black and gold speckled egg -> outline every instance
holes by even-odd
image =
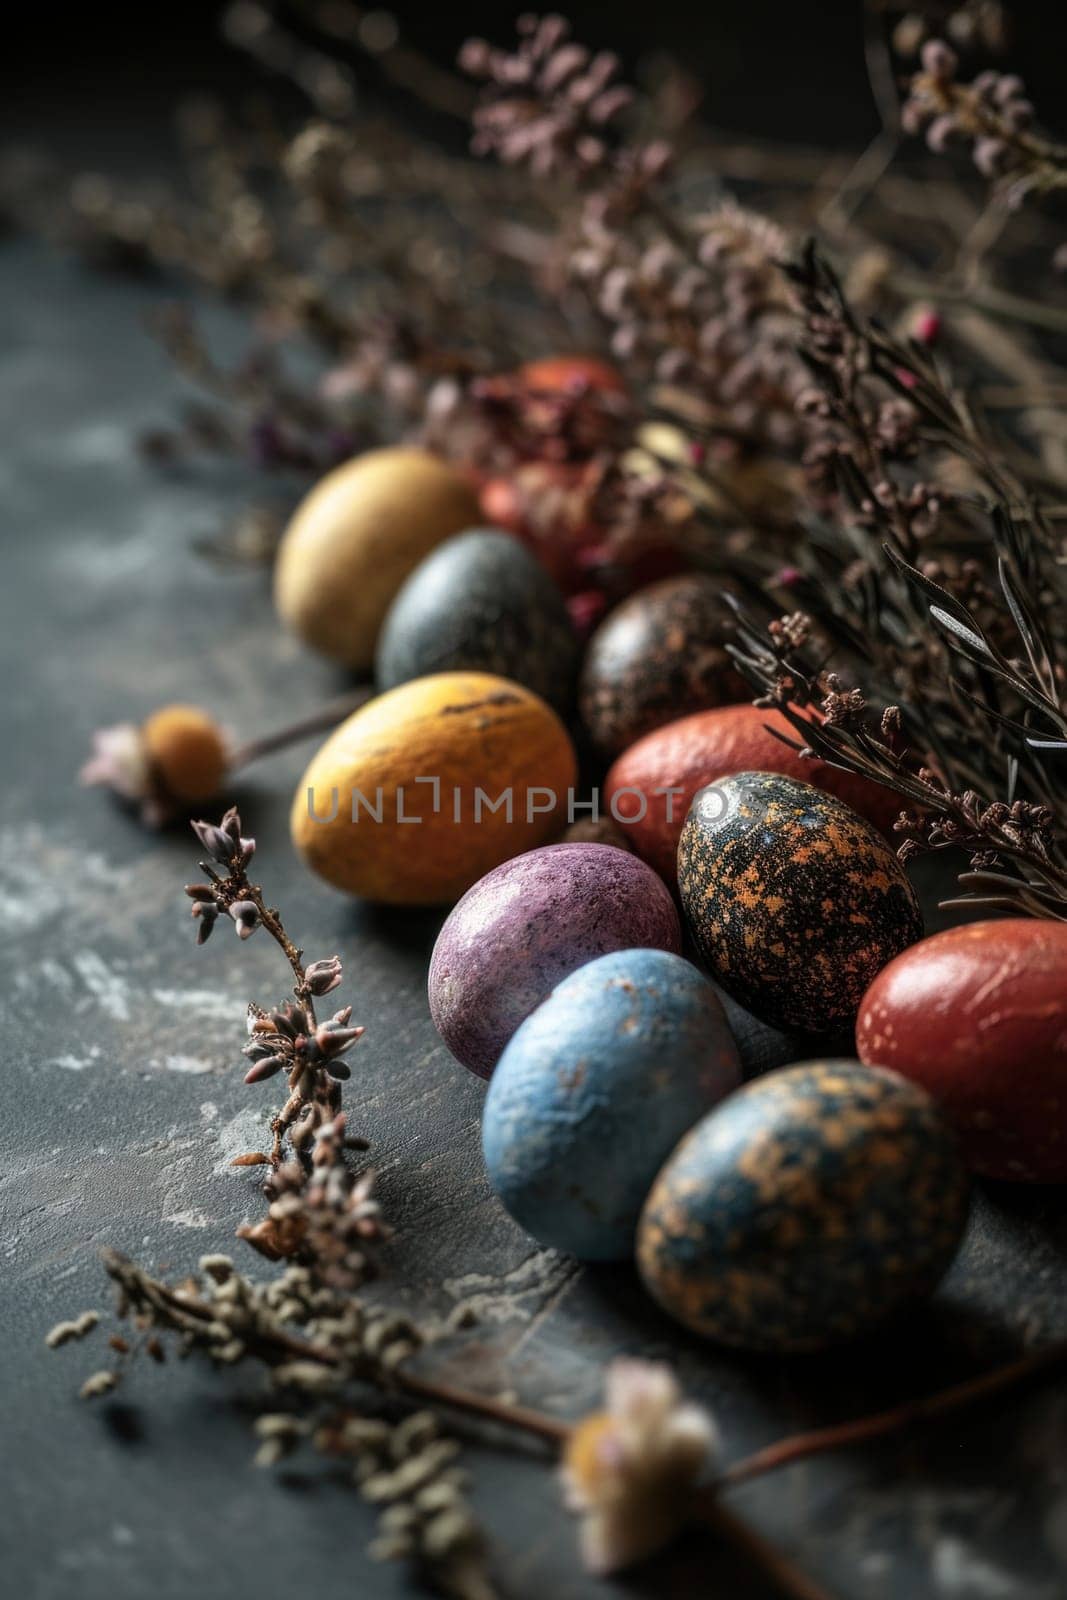
[[[695,796],[683,829],[678,852],[679,892],[694,939],[714,978],[747,1009],[777,1027],[829,1034],[852,1022],[867,986],[890,960],[921,937],[924,929],[915,895],[891,847],[874,827],[839,799],[795,779],[766,772],[743,772],[707,786]]]
[[[968,1181],[953,1135],[926,1093],[895,1073],[845,1060],[807,1063],[769,1074],[736,1093],[711,1112],[684,1138],[661,1171],[644,1205],[637,1236],[638,1269],[649,1292],[672,1317],[704,1336],[747,1350],[814,1350],[854,1337],[933,1290],[953,1259],[966,1222]]]
[[[609,613],[589,642],[580,680],[580,707],[583,721],[597,749],[606,758],[614,758],[638,738],[682,716],[748,696],[744,682],[738,677],[724,648],[727,614],[721,598],[721,583],[698,573],[664,579],[637,592]]]

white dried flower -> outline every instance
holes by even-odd
[[[620,1358],[609,1367],[605,1387],[606,1409],[582,1419],[573,1432],[565,1449],[562,1471],[566,1504],[582,1517],[581,1539],[582,1559],[588,1570],[601,1574],[617,1571],[649,1556],[672,1539],[687,1519],[692,1491],[717,1454],[718,1432],[710,1415],[700,1407],[684,1400],[672,1371],[665,1365]]]

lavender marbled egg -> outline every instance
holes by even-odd
[[[690,962],[662,949],[631,949],[602,956],[570,974],[517,1030],[500,1058],[488,1090],[483,1117],[483,1150],[490,1182],[508,1213],[541,1243],[590,1261],[628,1258],[641,1208],[657,1172],[681,1136],[740,1083],[739,1055],[714,987]]]
[[[444,923],[431,958],[428,987],[430,1010],[437,1029],[457,1059],[479,1076],[490,1077],[501,1052],[518,1027],[568,974],[597,957],[616,950],[644,947],[681,952],[681,931],[677,912],[667,888],[651,869],[631,854],[608,845],[564,843],[540,848],[511,859],[486,875],[463,896]]]

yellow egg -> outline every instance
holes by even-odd
[[[376,640],[388,606],[407,577],[437,543],[478,522],[479,510],[474,491],[456,470],[423,450],[392,447],[363,454],[328,474],[299,505],[280,544],[275,572],[275,601],[279,616],[314,649],[356,670],[371,668]]]
[[[537,695],[506,679],[478,672],[451,672],[414,680],[372,700],[336,729],[311,762],[295,794],[290,824],[297,851],[317,874],[348,893],[391,904],[448,904],[499,863],[554,838],[566,816],[568,796],[576,778],[576,758],[569,736],[555,713]]]

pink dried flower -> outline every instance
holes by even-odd
[[[693,1490],[718,1453],[718,1433],[712,1418],[701,1408],[684,1400],[672,1371],[665,1365],[623,1358],[609,1366],[605,1387],[605,1409],[581,1420],[567,1442],[562,1468],[566,1504],[582,1517],[581,1539],[582,1559],[588,1570],[601,1574],[617,1571],[649,1556],[671,1540],[688,1518]]]

